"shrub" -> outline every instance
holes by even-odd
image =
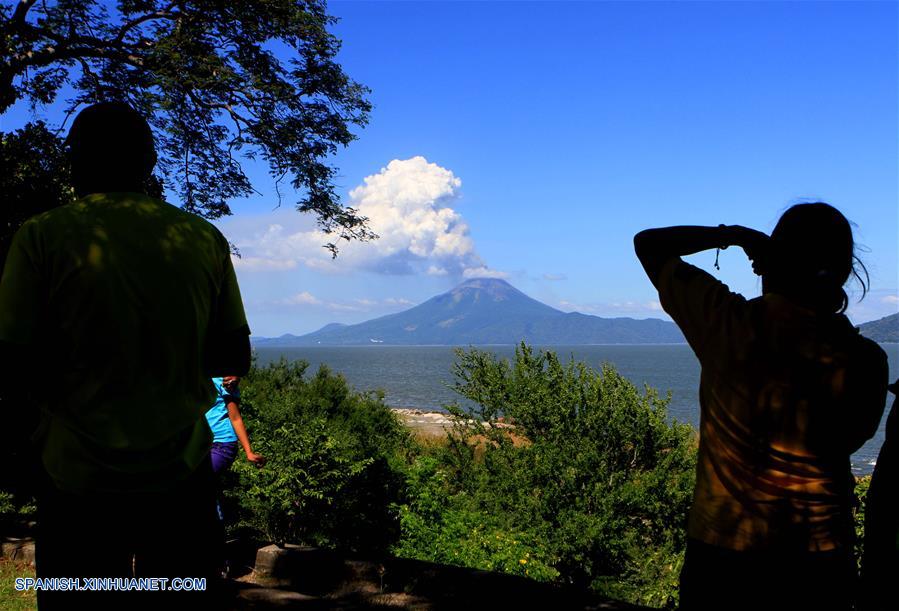
[[[522,343],[512,364],[480,350],[457,351],[454,388],[469,404],[447,406],[457,422],[445,448],[415,462],[407,478],[409,500],[401,507],[403,536],[396,553],[423,559],[502,570],[591,587],[609,596],[646,604],[673,605],[676,601],[676,584],[685,545],[685,522],[694,484],[695,433],[689,425],[667,422],[667,401],[649,387],[642,393],[607,364],[598,372],[581,363],[562,364],[552,351],[535,352]],[[508,558],[520,554],[517,565]]]
[[[36,514],[36,506],[33,497],[23,498],[23,495],[18,495],[8,491],[0,490],[0,530],[2,535],[15,534],[16,531],[21,529],[25,522],[35,518]]]
[[[466,502],[465,493],[455,490],[448,478],[450,472],[441,465],[441,460],[433,456],[419,456],[408,471],[408,502],[399,508],[403,537],[393,549],[396,555],[486,570],[507,572],[543,581],[558,579],[559,573],[552,565],[557,559],[552,556],[548,545],[526,524],[513,524],[512,516],[484,513],[475,504]]]
[[[290,541],[360,551],[383,551],[399,534],[399,518],[391,508],[400,498],[403,485],[402,467],[409,435],[379,395],[352,392],[343,377],[322,366],[313,376],[306,378],[307,363],[281,361],[264,368],[254,368],[242,382],[241,411],[255,450],[269,458],[264,468],[258,469],[246,461],[238,461],[225,480],[231,512],[238,514],[233,528],[251,528],[269,540],[281,543]]]

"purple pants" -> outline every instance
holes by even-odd
[[[211,460],[213,473],[217,474],[224,470],[228,469],[234,461],[238,452],[238,441],[231,442],[213,442],[211,450]]]
[[[234,442],[213,442],[210,454],[213,474],[216,476],[216,489],[219,485],[218,474],[227,469],[233,464],[238,452],[238,444],[235,440]],[[222,510],[220,501],[216,500],[216,508],[218,517],[223,529],[224,521],[224,514]],[[222,533],[222,540],[224,540],[224,530]]]

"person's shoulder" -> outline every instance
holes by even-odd
[[[888,355],[881,345],[873,340],[858,333],[855,340],[857,344],[857,348],[859,355],[869,363],[875,364],[880,363],[888,363]]]
[[[689,282],[693,279],[707,273],[703,270],[686,262],[679,257],[670,257],[662,266],[659,271],[659,278],[669,278],[683,282]]]
[[[847,346],[853,362],[862,369],[873,370],[888,369],[888,355],[881,345],[869,338],[861,334],[859,328],[853,325],[843,313],[835,316],[841,331],[841,335],[847,343],[842,345]]]
[[[701,302],[706,305],[719,308],[726,306],[741,306],[747,302],[744,296],[731,290],[729,286],[708,272],[677,257],[673,258],[664,264],[660,271],[659,278],[659,287],[660,293],[663,297],[667,294],[682,293],[685,299]]]
[[[150,196],[143,196],[149,201],[158,206],[172,216],[191,224],[197,227],[201,227],[209,231],[218,232],[218,229],[208,220],[200,216],[181,207],[166,201],[162,199],[154,198]]]
[[[73,224],[74,218],[78,214],[73,214],[74,203],[67,203],[34,215],[25,220],[18,228],[15,233],[15,239],[22,247],[31,248],[38,244],[52,244],[60,231],[64,231]]]
[[[661,268],[659,274],[660,278],[664,278],[672,280],[680,284],[688,285],[697,283],[721,286],[729,291],[729,287],[714,276],[703,269],[685,261],[679,257],[671,257]]]
[[[206,235],[220,247],[230,252],[230,246],[227,240],[218,228],[208,220],[196,214],[161,199],[153,198],[149,196],[144,196],[171,217],[174,222],[181,223],[191,228],[191,230]]]
[[[79,205],[80,199],[74,201],[65,203],[36,214],[32,216],[22,223],[21,228],[26,231],[33,230],[38,230],[58,224],[64,225],[70,222],[73,217],[80,214]]]

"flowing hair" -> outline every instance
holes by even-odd
[[[796,204],[784,212],[771,234],[772,246],[771,276],[790,293],[813,305],[819,311],[844,313],[848,306],[849,298],[843,287],[850,277],[854,277],[862,287],[862,299],[866,294],[871,281],[865,266],[857,255],[850,222],[835,207],[823,202]]]

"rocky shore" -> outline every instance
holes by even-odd
[[[392,410],[410,430],[417,434],[425,436],[443,436],[452,425],[452,420],[449,414],[442,412],[430,411],[412,408],[391,408]]]

